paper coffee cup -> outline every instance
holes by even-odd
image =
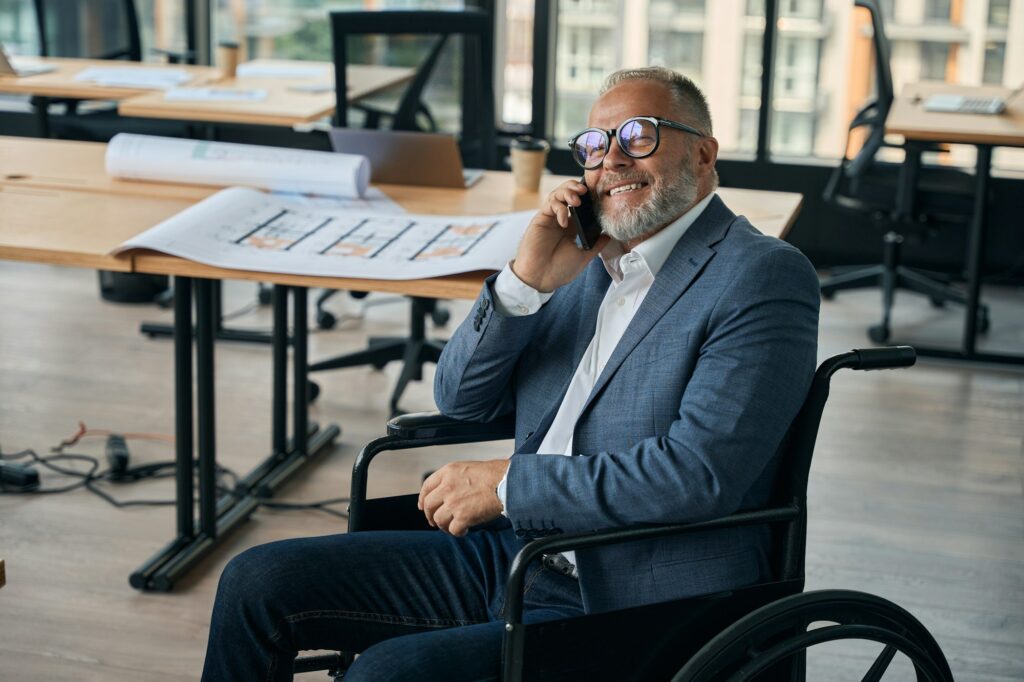
[[[231,42],[222,42],[218,44],[217,53],[217,65],[220,69],[222,74],[222,78],[227,79],[235,78],[239,59],[239,44]]]
[[[512,171],[516,188],[520,190],[531,192],[538,192],[541,176],[545,168],[547,156],[550,147],[546,140],[527,137],[520,137],[513,140],[510,150]]]

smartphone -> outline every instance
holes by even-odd
[[[570,224],[575,230],[576,234],[575,242],[578,248],[582,250],[591,250],[595,245],[602,231],[594,210],[591,196],[589,192],[580,196],[581,204],[577,207],[567,205]]]

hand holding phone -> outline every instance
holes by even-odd
[[[589,250],[593,249],[602,232],[601,228],[594,211],[592,198],[589,192],[579,196],[582,203],[577,207],[567,205],[570,224],[575,230],[575,239],[577,247],[582,250]],[[581,178],[581,182],[585,185],[585,181]]]

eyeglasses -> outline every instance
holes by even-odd
[[[600,166],[609,150],[611,137],[615,136],[621,150],[628,156],[638,159],[650,156],[658,149],[660,142],[660,129],[662,125],[689,133],[701,137],[707,137],[704,133],[689,125],[669,120],[648,116],[638,116],[626,120],[616,129],[588,128],[570,138],[568,143],[575,161],[586,170],[591,170]]]

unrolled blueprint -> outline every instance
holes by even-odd
[[[326,208],[263,193],[255,189],[235,187],[223,190],[119,246],[115,253],[137,248],[152,249],[217,267],[291,274],[399,280],[414,279],[479,270],[500,269],[514,256],[517,244],[534,212],[524,212],[482,216],[443,216],[384,213],[338,208]]]

